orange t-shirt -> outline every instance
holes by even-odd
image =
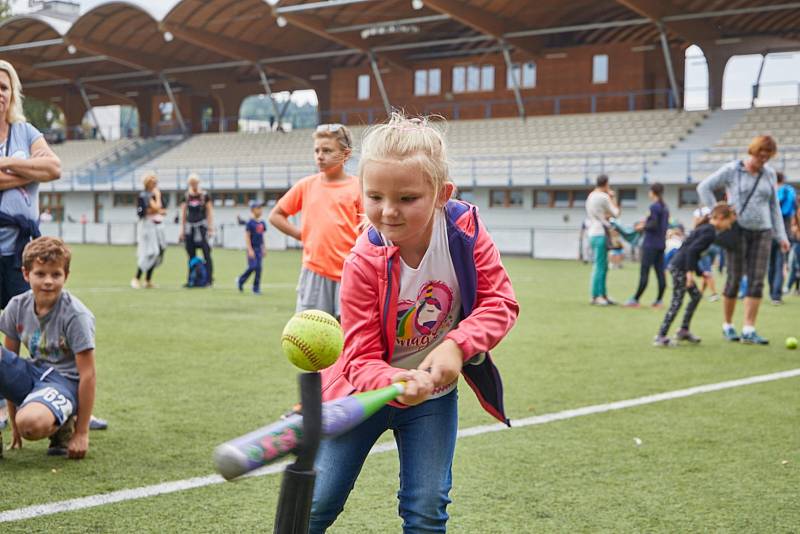
[[[303,211],[300,230],[303,246],[303,267],[337,282],[341,280],[342,270],[345,259],[355,243],[361,221],[362,207],[361,193],[357,177],[348,174],[345,179],[331,182],[326,180],[322,172],[304,178],[294,185],[277,203],[278,207],[289,216]]]

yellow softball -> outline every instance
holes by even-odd
[[[308,371],[317,371],[326,368],[335,363],[343,348],[343,331],[337,320],[328,313],[318,310],[308,310],[296,313],[287,323],[282,333],[281,342],[282,348],[289,361],[299,368]]]

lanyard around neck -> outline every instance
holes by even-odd
[[[9,123],[8,125],[8,129],[7,136],[5,143],[5,156],[8,157],[10,152],[10,146],[11,136],[13,124]]]

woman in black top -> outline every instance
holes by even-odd
[[[655,271],[658,284],[658,290],[657,297],[651,306],[661,308],[663,295],[666,287],[666,282],[664,272],[664,264],[665,242],[669,218],[669,211],[663,200],[663,185],[656,182],[651,185],[649,193],[650,198],[653,202],[650,207],[648,216],[643,225],[639,224],[637,230],[643,230],[644,234],[641,256],[639,285],[635,294],[624,305],[628,307],[640,307],[639,301],[648,284],[649,272],[651,268]]]
[[[195,174],[191,174],[187,180],[188,187],[185,201],[182,206],[181,221],[182,231],[179,238],[184,241],[189,260],[195,257],[198,247],[202,250],[208,274],[209,285],[213,284],[213,266],[209,238],[214,236],[213,213],[213,208],[210,195],[201,189],[199,177]]]
[[[675,337],[677,341],[687,341],[693,343],[700,343],[700,338],[692,334],[689,330],[690,323],[695,310],[703,295],[697,287],[694,280],[694,275],[702,276],[702,270],[699,264],[702,253],[712,245],[718,232],[729,230],[736,218],[734,210],[725,203],[720,203],[714,207],[705,221],[697,226],[682,245],[671,261],[669,268],[673,279],[673,293],[671,303],[653,343],[656,346],[668,347],[676,343],[666,335],[670,326],[677,314],[686,292],[690,293],[690,301],[684,313],[682,325]]]

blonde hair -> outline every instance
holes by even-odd
[[[187,186],[191,186],[192,183],[195,183],[199,185],[200,181],[200,180],[199,176],[195,173],[191,173],[187,178]]]
[[[761,151],[767,151],[773,157],[777,152],[777,144],[774,138],[769,135],[760,135],[753,138],[748,147],[748,154],[752,155],[756,155]]]
[[[151,186],[157,182],[157,176],[152,172],[146,172],[142,178],[142,182],[145,190],[149,189]]]
[[[313,140],[322,139],[332,139],[337,141],[341,150],[352,150],[352,134],[348,128],[341,124],[322,124],[324,125],[319,125],[312,135]]]
[[[369,128],[363,135],[358,173],[362,178],[365,165],[370,162],[401,161],[405,163],[417,163],[437,192],[449,181],[449,166],[442,132],[431,124],[430,117],[418,117],[410,118],[399,112],[393,112],[388,122]]]
[[[18,74],[12,65],[8,61],[0,60],[0,71],[5,72],[9,76],[11,84],[11,97],[5,119],[9,124],[26,121],[23,109],[23,101],[24,97],[22,93],[22,86]]]
[[[26,271],[31,271],[34,262],[47,263],[61,263],[65,273],[69,273],[71,258],[71,251],[61,239],[53,237],[44,236],[30,241],[24,248],[22,255],[22,264]]]

